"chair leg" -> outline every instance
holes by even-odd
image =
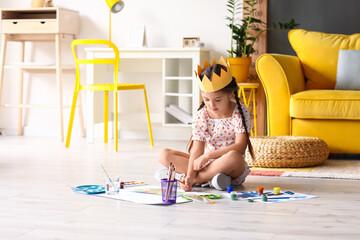
[[[145,86],[144,88],[144,94],[145,104],[146,108],[147,116],[148,127],[150,140],[151,146],[152,147],[154,146],[153,141],[152,131],[150,117],[148,105],[147,96]]]
[[[116,153],[118,150],[118,107],[117,109],[118,101],[118,93],[116,89],[114,92],[114,128],[115,134],[114,132],[115,148]]]
[[[109,91],[104,91],[104,143],[108,143],[108,107],[109,95]]]
[[[84,125],[83,114],[82,107],[81,92],[78,92],[78,101],[79,115],[80,131],[81,136],[84,137],[85,137],[86,134],[85,133]]]
[[[80,131],[81,136],[84,137],[86,136],[84,124],[84,117],[83,110],[82,99],[82,95],[80,91],[78,93],[78,113],[79,117]],[[75,51],[77,56],[78,56],[78,50],[76,47]]]
[[[77,99],[78,93],[79,90],[75,89],[73,97],[72,105],[71,110],[69,122],[68,131],[66,139],[66,142],[65,147],[67,147],[68,148],[70,144],[70,140],[72,131],[73,124],[75,112]]]

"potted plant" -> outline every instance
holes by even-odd
[[[232,74],[235,78],[237,82],[246,82],[247,80],[249,70],[251,63],[251,54],[255,52],[254,45],[257,39],[263,32],[274,29],[292,29],[299,25],[292,19],[287,23],[282,23],[274,24],[272,28],[268,28],[266,23],[253,16],[256,9],[257,0],[244,0],[244,2],[248,5],[242,9],[247,17],[241,17],[241,8],[243,0],[228,0],[227,5],[230,16],[225,17],[229,22],[228,26],[231,30],[231,43],[229,53],[229,58],[227,58],[231,68]],[[249,30],[252,29],[252,34],[250,37]],[[252,24],[257,27],[251,26]]]

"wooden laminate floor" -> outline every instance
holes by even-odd
[[[119,152],[114,153],[112,141],[106,145],[102,143],[101,139],[97,139],[95,144],[87,144],[84,138],[73,138],[69,149],[65,149],[56,137],[29,137],[1,136],[0,141],[0,239],[34,239],[38,240],[47,239],[219,239],[267,239],[271,240],[318,239],[360,239],[360,204],[359,181],[345,180],[307,179],[249,176],[244,184],[234,190],[255,190],[259,185],[271,190],[275,186],[294,191],[319,196],[313,199],[271,204],[241,202],[224,199],[215,204],[209,205],[194,203],[179,204],[170,206],[159,206],[143,205],[72,193],[70,187],[85,184],[102,184],[104,179],[100,163],[113,175],[119,175],[124,179],[141,179],[150,184],[157,184],[153,174],[160,166],[157,162],[157,154],[161,148],[166,147],[184,150],[186,142],[164,141],[155,141],[156,148],[151,149],[148,141],[119,140]]]

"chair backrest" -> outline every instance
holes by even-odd
[[[119,51],[117,47],[111,42],[106,40],[96,39],[80,39],[78,40],[74,40],[71,45],[76,67],[77,79],[78,81],[79,79],[79,64],[114,64],[115,80],[115,84],[117,84],[117,76],[119,65]],[[76,46],[78,46],[79,45],[106,45],[112,49],[114,53],[114,58],[98,59],[86,59],[78,58],[76,51]]]

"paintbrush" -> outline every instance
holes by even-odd
[[[113,186],[115,191],[118,192],[117,189],[114,184],[110,177],[106,171],[102,164],[101,165],[101,166],[103,170],[107,176],[109,180]]]
[[[170,192],[170,187],[173,186],[169,184],[171,184],[170,181],[174,180],[172,179],[174,170],[175,167],[171,164],[173,163],[171,162],[169,167],[168,176],[168,180],[166,188],[165,196],[165,200],[168,201]]]

